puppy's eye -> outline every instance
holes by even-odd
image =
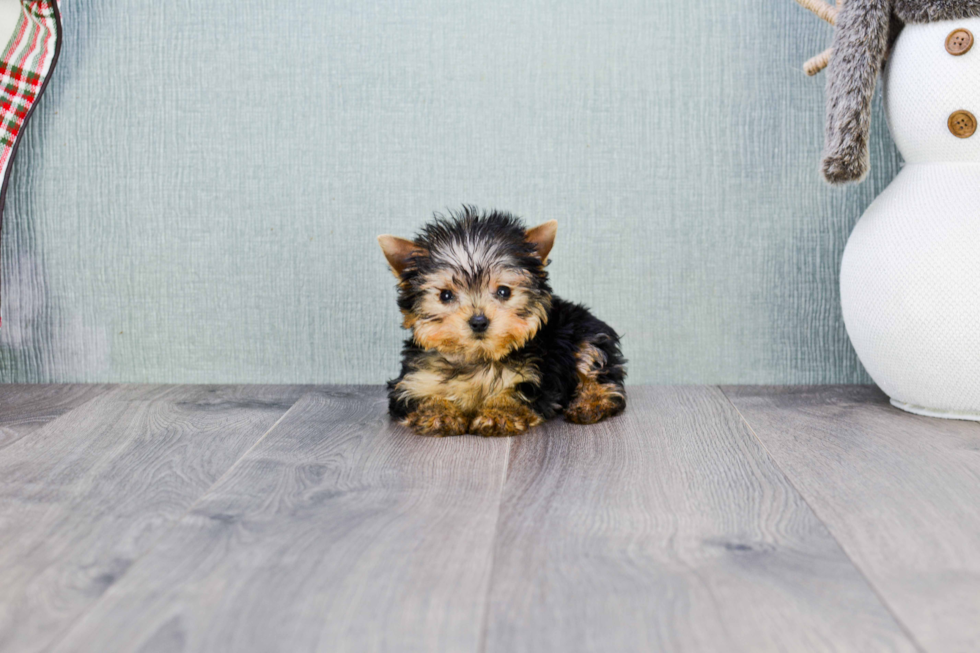
[[[505,300],[509,299],[511,295],[511,291],[509,287],[505,286],[501,286],[497,288],[496,293],[497,298],[501,300]]]
[[[440,293],[439,298],[442,303],[447,303],[451,302],[454,298],[454,294],[449,290],[442,290]]]

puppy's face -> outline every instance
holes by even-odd
[[[547,306],[545,300],[535,288],[530,273],[500,261],[473,273],[449,267],[434,270],[421,278],[420,294],[412,310],[405,317],[405,325],[412,329],[416,342],[425,349],[435,349],[447,355],[453,354],[466,359],[497,360],[525,344],[537,331],[546,317]]]
[[[415,342],[425,349],[438,351],[448,357],[470,362],[499,360],[531,339],[547,318],[551,295],[544,266],[554,239],[556,224],[552,221],[527,232],[513,216],[495,213],[479,215],[468,209],[463,214],[429,224],[413,242],[385,235],[379,238],[387,259],[399,280],[399,305],[404,316],[404,326],[412,330]]]

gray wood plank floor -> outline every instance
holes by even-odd
[[[34,385],[0,384],[0,450],[68,411],[109,390],[111,386],[74,384]]]
[[[387,401],[380,389],[311,393],[298,402],[277,427],[218,483],[155,548],[128,573],[65,639],[60,650],[113,651],[454,651],[477,650],[486,606],[494,530],[510,440],[504,439],[460,438],[420,438],[389,425],[385,413]]]
[[[590,428],[555,421],[518,439],[420,438],[387,421],[383,391],[375,387],[0,386],[0,528],[0,651],[916,651],[980,651],[980,425],[912,417],[888,406],[876,390],[862,387],[796,388],[630,387],[626,414]]]
[[[980,651],[980,423],[908,415],[890,406],[886,396],[874,388],[835,387],[831,388],[726,388],[726,393],[745,417],[771,455],[885,601],[924,649],[935,651],[973,653]]]
[[[630,409],[621,419],[586,429],[558,421],[548,432],[516,440],[501,514],[487,636],[487,651],[806,651],[914,651],[904,633],[808,506],[770,461],[723,394],[715,388],[633,388]]]
[[[118,387],[88,401],[0,451],[0,650],[21,652],[45,650],[58,635],[100,597],[155,540],[288,410],[300,391],[290,387]]]

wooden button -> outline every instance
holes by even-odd
[[[974,42],[974,38],[971,32],[963,28],[955,30],[948,35],[945,46],[947,51],[952,55],[956,56],[960,56],[967,53],[972,47]]]
[[[976,131],[977,127],[977,119],[971,112],[964,110],[953,112],[949,117],[948,124],[949,131],[955,136],[963,139],[971,137]]]

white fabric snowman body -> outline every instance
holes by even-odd
[[[869,208],[853,230],[842,259],[841,296],[845,325],[854,347],[870,375],[898,408],[934,416],[980,420],[980,130],[976,129],[980,108],[980,43],[973,44],[973,37],[980,39],[980,17],[906,25],[894,45],[883,73],[885,107],[891,133],[907,165]]]

